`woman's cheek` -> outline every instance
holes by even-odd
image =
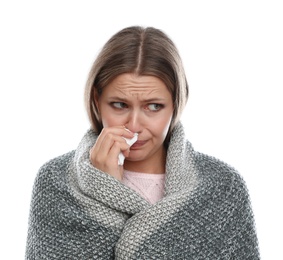
[[[104,127],[121,126],[125,124],[125,119],[121,118],[123,117],[115,116],[104,116],[102,120],[102,123]]]

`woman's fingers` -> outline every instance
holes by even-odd
[[[90,151],[90,159],[92,164],[97,168],[103,171],[108,173],[117,179],[121,179],[121,167],[118,166],[118,156],[121,151],[127,157],[129,153],[129,146],[126,142],[124,138],[131,138],[135,135],[123,127],[111,127],[109,128],[104,128],[98,138],[95,144]]]
[[[102,147],[103,149],[103,150],[107,152],[110,148],[113,145],[114,141],[120,142],[124,142],[125,140],[120,137],[131,138],[135,135],[133,133],[128,130],[127,130],[122,126],[119,127],[105,128],[101,131],[101,132],[99,136],[95,145],[99,151]],[[109,146],[104,146],[107,145]]]
[[[129,155],[126,152],[130,147],[123,138],[120,137],[121,140],[114,138],[109,139],[105,138],[105,140],[100,144],[99,148],[95,146],[92,148],[91,153],[91,159],[96,163],[94,164],[96,167],[97,163],[103,164],[107,164],[110,160],[111,162],[110,158],[116,158],[116,162],[118,158],[118,155],[121,151],[126,153],[125,155]]]
[[[131,138],[135,135],[131,131],[127,129],[123,126],[117,126],[119,127],[115,127],[103,128],[100,135],[105,136],[103,135],[113,134],[118,136],[122,136],[126,138]]]

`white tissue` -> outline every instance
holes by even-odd
[[[127,144],[131,146],[137,141],[138,137],[138,133],[134,133],[134,137],[131,139],[126,138],[122,137],[126,140]],[[124,163],[125,155],[124,157],[123,153],[120,152],[118,156],[118,165],[123,165]]]

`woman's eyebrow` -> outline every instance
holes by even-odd
[[[167,100],[164,98],[157,97],[153,98],[145,99],[147,98],[143,99],[139,100],[141,101],[144,102],[164,102]],[[125,102],[131,101],[131,99],[127,99],[122,97],[116,96],[110,96],[109,99],[114,100]]]
[[[167,100],[163,98],[158,97],[160,98],[155,98],[145,99],[142,101],[147,102],[163,102]]]
[[[126,103],[127,99],[121,97],[115,96],[111,96],[107,99],[122,101],[125,101]]]

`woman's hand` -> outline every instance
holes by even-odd
[[[126,130],[124,126],[119,126],[117,127],[108,127],[103,129],[98,137],[96,142],[90,151],[90,160],[93,166],[100,170],[109,174],[117,179],[121,181],[123,172],[123,166],[118,166],[118,156],[121,151],[126,158],[129,154],[129,150],[130,146],[128,145],[123,137],[128,138],[133,138],[134,134],[128,130]]]

